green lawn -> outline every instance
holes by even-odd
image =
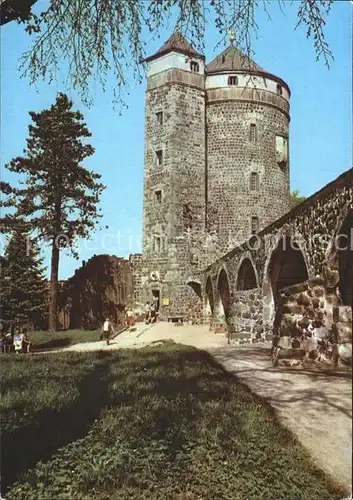
[[[250,500],[255,499],[272,500],[329,500],[343,498],[345,494],[312,465],[309,457],[290,433],[278,424],[270,407],[225,371],[205,352],[179,345],[167,344],[158,347],[110,352],[45,354],[29,356],[3,355],[1,360],[2,416],[2,452],[3,492],[7,500],[95,499],[100,500]]]
[[[29,336],[35,351],[64,347],[79,343],[96,341],[100,340],[100,330],[68,330],[54,333],[43,331],[30,332]],[[116,331],[120,331],[123,327],[118,327]]]

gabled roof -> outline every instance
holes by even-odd
[[[198,53],[185,38],[179,32],[175,31],[156,53],[143,60],[146,62],[148,62],[161,56],[173,51],[178,52],[183,54],[200,58],[204,58],[204,56]]]
[[[264,72],[264,70],[238,49],[232,45],[227,48],[207,65],[205,69],[205,73],[215,73],[231,71],[239,71],[244,70],[249,71],[259,71]]]

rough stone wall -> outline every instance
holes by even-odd
[[[219,97],[214,91],[208,91],[207,114],[207,176],[208,182],[207,223],[209,229],[217,231],[225,252],[247,240],[251,234],[251,217],[258,217],[260,230],[264,228],[289,210],[289,162],[284,167],[277,164],[276,151],[276,135],[288,137],[289,117],[287,112],[279,107],[254,101],[241,102],[233,95],[234,89],[222,89],[222,93]],[[259,179],[258,190],[250,190],[251,173],[256,173]],[[256,124],[255,143],[250,140],[250,124]],[[229,97],[226,101],[224,93]]]
[[[335,343],[352,343],[352,308],[349,306],[343,306],[334,290],[328,288],[324,280],[320,278],[316,278],[311,280],[283,289],[281,293],[281,304],[278,310],[275,321],[275,328],[280,336],[300,336],[302,329],[308,325],[308,320],[312,321],[314,327],[318,328]],[[296,321],[300,328],[295,328]]]
[[[134,288],[132,269],[129,261],[115,256],[105,255],[99,255],[92,258],[75,272],[74,276],[67,280],[66,285],[61,294],[60,300],[62,317],[65,310],[66,327],[75,328],[96,328],[100,326],[106,317],[110,317],[116,324],[122,322],[124,308],[133,304]]]
[[[229,325],[232,333],[238,336],[242,333],[245,333],[253,338],[258,338],[264,333],[262,318],[262,293],[261,289],[252,289],[254,290],[239,291],[235,292],[232,305]]]
[[[198,307],[200,300],[186,284],[190,277],[194,276],[198,268],[198,263],[193,259],[186,234],[188,230],[201,231],[204,226],[205,215],[205,122],[204,79],[199,75],[173,69],[150,79],[146,97],[145,162],[143,231],[143,258],[141,283],[144,301],[152,299],[152,290],[158,290],[160,294],[160,315],[162,319],[174,314],[182,314],[190,319],[194,315],[193,310]],[[156,150],[163,150],[163,165],[156,165]],[[163,124],[158,123],[155,116],[158,111],[163,111]],[[161,249],[157,252],[154,246],[155,236],[160,238]],[[161,191],[161,202],[156,199],[156,190]]]

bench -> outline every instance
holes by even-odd
[[[183,316],[179,315],[173,315],[168,317],[168,322],[174,323],[177,324],[183,324],[184,320]]]

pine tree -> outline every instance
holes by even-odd
[[[58,299],[58,276],[60,251],[65,248],[71,251],[76,257],[75,244],[78,237],[86,238],[94,228],[100,215],[97,205],[104,186],[98,182],[100,175],[89,170],[81,165],[82,161],[94,153],[94,148],[83,140],[91,135],[83,120],[83,114],[72,110],[72,102],[65,94],[59,93],[53,106],[38,113],[34,112],[29,113],[34,124],[29,124],[29,137],[27,141],[27,147],[24,151],[25,156],[14,158],[6,167],[12,172],[24,174],[26,178],[22,183],[21,188],[10,188],[5,186],[8,197],[4,205],[17,207],[15,214],[5,216],[3,220],[4,227],[13,227],[19,219],[26,226],[27,231],[34,232],[37,238],[50,244],[51,248],[51,261],[49,311],[49,331],[57,331],[58,325],[57,303]]]
[[[31,241],[27,234],[18,227],[12,233],[4,255],[1,259],[1,278],[0,301],[1,320],[5,322],[11,321],[28,320],[32,322],[36,327],[43,327],[45,323],[47,304],[48,289],[47,282],[44,277],[43,260],[39,255],[39,251],[34,241]]]

